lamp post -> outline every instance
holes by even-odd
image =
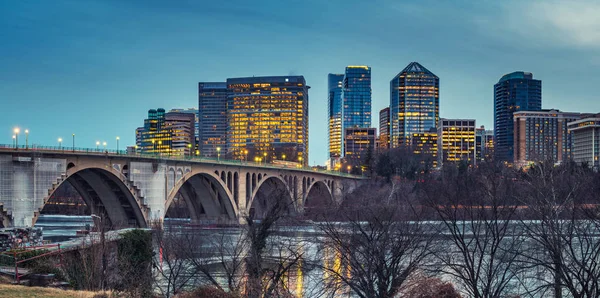
[[[158,147],[157,154],[160,155],[160,152],[159,151],[161,150],[162,140],[159,140],[158,143]]]
[[[298,159],[300,164],[300,167],[303,167],[302,159],[303,160],[302,156],[301,155]]]
[[[351,168],[351,167],[349,164],[347,167],[347,172],[349,175]]]
[[[100,142],[98,141],[96,141],[96,151],[100,150],[99,149]]]
[[[63,139],[62,138],[58,138],[59,150],[63,149],[62,148],[62,143]]]
[[[106,150],[107,152],[107,142],[104,141],[103,144],[105,152]]]
[[[220,152],[221,148],[219,147],[217,147],[216,150],[217,150],[218,158],[218,162],[220,162]]]
[[[72,150],[74,153],[75,149],[74,149],[75,147],[75,135],[73,132],[72,137]]]
[[[28,138],[29,130],[27,129],[25,130],[26,140],[26,150],[28,147]]]
[[[264,159],[264,163],[266,166],[267,157],[267,153],[265,152],[263,153]]]
[[[16,135],[13,135],[12,138],[14,148],[15,146],[16,148]]]
[[[15,143],[15,148],[18,148],[18,137],[20,130],[18,127],[14,129]]]
[[[192,157],[192,151],[191,147],[192,149],[192,144],[188,144],[187,148],[188,146],[189,156],[191,160]]]
[[[283,161],[284,160],[286,159],[286,155],[284,153],[282,156]]]
[[[116,138],[117,148],[116,146],[117,150],[117,156],[119,153],[119,142],[120,138],[118,135]]]

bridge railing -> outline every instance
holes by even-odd
[[[354,178],[363,177],[360,175],[355,175],[339,171],[319,170],[304,166],[291,166],[271,164],[267,163],[242,160],[233,160],[214,157],[208,157],[193,155],[173,155],[162,153],[150,153],[132,152],[125,150],[103,149],[105,148],[89,148],[62,146],[45,146],[34,144],[26,146],[22,145],[15,146],[15,145],[0,144],[0,151],[20,151],[33,152],[37,151],[51,153],[60,153],[67,154],[72,153],[77,154],[82,153],[94,155],[108,155],[113,156],[136,157],[148,158],[164,160],[182,160],[194,162],[215,163],[227,165],[244,165],[269,169],[282,169],[299,170],[315,172],[345,177],[350,177]]]

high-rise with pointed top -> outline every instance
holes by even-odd
[[[439,78],[434,74],[417,62],[412,62],[390,81],[390,114],[391,118],[390,131],[391,138],[389,147],[394,148],[404,145],[413,145],[413,138],[417,138],[421,135],[437,129],[439,118]]]

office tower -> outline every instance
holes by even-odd
[[[493,144],[494,146],[493,135],[494,135],[493,130],[486,130],[483,124],[481,127],[476,129],[475,133],[476,133],[475,137],[476,147],[476,158],[478,162],[482,161],[486,161],[492,160],[493,156]]]
[[[370,154],[372,157],[375,153],[375,145],[377,137],[376,128],[355,128],[346,128],[344,135],[344,156],[347,162],[353,163],[355,165],[360,165],[364,164],[366,156]]]
[[[520,166],[524,166],[531,162],[552,161],[558,163],[570,159],[572,143],[571,135],[568,131],[567,123],[580,119],[583,115],[579,113],[562,112],[558,110],[542,110],[538,111],[522,111],[513,113],[514,123],[514,163]]]
[[[413,153],[415,158],[419,161],[423,169],[430,169],[438,167],[438,134],[435,128],[431,128],[426,132],[416,133],[412,133],[410,137],[406,138],[412,142],[405,147],[399,147],[402,148],[408,148],[412,154]]]
[[[464,162],[472,166],[476,166],[476,157],[475,126],[475,119],[440,119],[438,131],[438,157],[440,166],[453,163]]]
[[[226,80],[229,94],[227,98],[227,120],[228,124],[227,137],[227,153],[230,158],[252,160],[259,158],[267,162],[281,159],[306,164],[308,160],[308,87],[303,76],[273,76],[269,77],[232,78]]]
[[[342,156],[342,110],[343,106],[342,103],[342,91],[344,76],[344,74],[328,74],[328,127],[329,155],[330,163],[334,162]]]
[[[575,162],[586,165],[598,172],[600,168],[600,114],[594,114],[596,115],[589,116],[573,122],[568,123],[568,129],[572,136],[572,157]]]
[[[217,157],[217,147],[223,152],[227,152],[227,129],[228,125],[227,118],[227,101],[228,91],[226,82],[199,82],[199,89],[198,130],[198,148],[200,156]]]
[[[520,111],[537,111],[541,110],[542,102],[542,81],[533,79],[532,73],[519,71],[504,75],[494,87],[494,119],[495,161],[508,162],[512,163],[514,159],[514,130],[513,113]]]
[[[380,111],[379,116],[379,145],[378,149],[385,150],[390,148],[390,108],[386,107]]]
[[[195,115],[190,113],[170,112],[166,114],[164,109],[152,109],[148,111],[148,118],[144,120],[144,126],[136,129],[136,141],[137,151],[144,154],[152,154],[172,156],[188,156],[192,155],[195,145],[194,140]]]
[[[347,66],[345,72],[343,80],[342,96],[343,104],[342,117],[343,115],[343,124],[342,129],[355,127],[362,128],[367,128],[371,127],[371,68],[367,66]]]
[[[409,145],[413,144],[412,137],[417,134],[429,133],[431,129],[436,130],[439,118],[439,78],[417,62],[412,62],[390,81],[390,93],[391,137],[390,146],[394,148],[404,145]]]
[[[194,151],[201,149],[199,148],[198,147],[200,142],[199,141],[199,113],[198,109],[194,108],[189,108],[187,109],[172,109],[168,112],[171,113],[186,113],[193,114],[195,117],[194,135],[195,139],[195,146]]]

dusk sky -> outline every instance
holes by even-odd
[[[368,65],[372,67],[373,126],[378,127],[378,111],[389,105],[389,81],[411,61],[417,61],[440,77],[440,113],[442,118],[475,118],[478,125],[493,126],[493,86],[503,74],[518,70],[532,72],[535,79],[542,79],[542,108],[557,108],[564,111],[600,112],[600,1],[474,1],[322,0],[212,1],[54,0],[50,1],[0,0],[0,144],[10,144],[14,126],[30,130],[30,143],[56,146],[59,136],[65,139],[64,146],[71,146],[71,133],[76,133],[76,147],[94,147],[96,141],[107,141],[110,148],[115,148],[115,137],[120,136],[122,148],[135,143],[135,128],[142,125],[148,109],[198,107],[198,81],[223,81],[229,77],[280,75],[304,75],[309,86],[310,148],[310,164],[323,164],[327,158],[327,73],[342,73],[346,65]]]

